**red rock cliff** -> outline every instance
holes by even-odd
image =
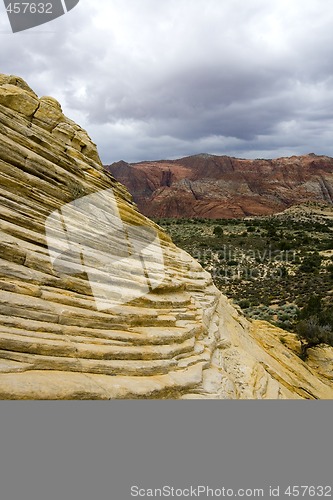
[[[170,161],[145,162],[130,164],[123,161],[107,166],[117,180],[126,185],[138,207],[146,215],[152,217],[187,217],[232,218],[253,215],[266,215],[281,211],[290,206],[307,201],[333,203],[333,158],[311,154],[267,160],[262,159],[250,160],[203,154]]]

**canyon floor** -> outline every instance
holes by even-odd
[[[326,308],[331,308],[333,304],[333,207],[313,202],[293,207],[279,214],[263,217],[251,217],[231,220],[223,219],[212,220],[206,219],[156,219],[169,234],[175,243],[196,258],[206,270],[210,272],[217,287],[237,304],[248,318],[269,321],[274,325],[289,331],[293,331],[301,308],[313,295],[320,296]]]

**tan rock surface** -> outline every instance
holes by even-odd
[[[176,248],[160,228],[137,212],[126,189],[102,168],[96,148],[85,131],[63,115],[59,104],[52,98],[38,98],[22,79],[0,74],[0,399],[99,399],[122,398],[333,398],[332,380],[312,367],[308,367],[276,339],[270,328],[252,329],[250,325],[215,287],[210,276],[188,255]],[[75,245],[59,259],[62,266],[69,265],[66,271],[51,257],[46,229],[50,214],[57,214],[75,200],[79,208],[81,200],[97,194],[102,196],[104,206],[91,206],[91,213],[82,215],[77,208],[73,223],[76,234],[93,250],[89,268],[74,267],[71,253],[78,249]],[[119,238],[125,226],[128,234],[145,237],[150,234],[157,234],[164,261],[163,278],[154,281],[149,273],[159,271],[155,253],[143,254],[150,267],[142,275],[130,266],[122,267],[128,260],[115,260],[110,268],[101,266],[106,249],[130,244]],[[120,214],[119,231],[109,235],[103,231],[103,218],[114,201],[114,194]],[[113,281],[114,302],[98,302],[93,288],[99,285],[102,291]],[[150,293],[140,293],[149,277]],[[96,209],[101,220],[92,218]],[[88,258],[82,249],[81,257]]]

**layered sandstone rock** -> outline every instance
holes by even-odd
[[[50,97],[39,98],[20,78],[0,74],[0,399],[100,399],[125,398],[333,398],[332,384],[322,366],[319,376],[315,366],[310,369],[276,339],[272,349],[267,343],[265,327],[255,331],[216,289],[209,275],[188,255],[176,248],[160,228],[138,213],[126,189],[103,169],[96,148],[84,130],[63,115],[59,103]]]
[[[279,212],[293,205],[309,201],[324,202],[331,205],[333,201],[333,158],[310,154],[272,160],[248,160],[232,158],[226,156],[198,155],[173,161],[145,162],[131,164],[121,161],[106,167],[117,179],[127,187],[141,212],[150,217],[183,217],[234,218],[255,215],[266,215]]]

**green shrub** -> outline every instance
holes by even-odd
[[[223,228],[219,225],[220,226],[215,226],[213,232],[214,235],[218,237],[224,236],[223,235]]]
[[[308,300],[307,303],[302,309],[299,314],[299,318],[302,319],[307,319],[311,317],[317,316],[321,313],[322,309],[322,300],[320,296],[316,295],[311,295]]]
[[[322,258],[321,257],[318,252],[313,252],[313,253],[309,255],[304,258],[302,263],[298,269],[302,272],[308,273],[312,273],[318,271],[321,265]]]
[[[250,301],[247,299],[244,299],[240,300],[238,304],[239,304],[239,306],[243,309],[248,309],[250,306]]]
[[[296,329],[297,335],[301,343],[301,354],[300,356],[304,361],[307,357],[309,348],[324,344],[333,346],[333,334],[330,325],[320,325],[318,316],[312,316],[308,318],[300,321],[297,325]]]

